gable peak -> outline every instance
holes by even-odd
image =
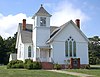
[[[31,18],[34,19],[35,17],[36,16],[44,16],[51,17],[51,16],[44,8],[42,3],[41,6],[37,12],[38,13],[34,13],[36,14]]]

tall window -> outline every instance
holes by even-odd
[[[70,36],[65,43],[65,56],[68,57],[76,57],[76,43],[74,39]]]
[[[31,57],[31,46],[29,46],[28,49],[28,57]]]
[[[46,26],[46,17],[40,17],[40,26]]]
[[[73,45],[73,54],[75,58],[76,56],[76,42],[74,40]]]

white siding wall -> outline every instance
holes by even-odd
[[[36,16],[35,19],[36,25],[35,23],[36,27],[36,31],[35,29],[36,34],[36,38],[35,36],[36,40],[36,46],[46,46],[45,42],[50,38],[50,17],[42,16]],[[40,26],[40,17],[46,17],[46,26]],[[33,37],[34,39],[35,34]]]
[[[36,38],[36,45],[39,46],[46,46],[46,42],[50,36],[50,28],[48,27],[41,27],[37,28],[37,29],[36,33],[37,31],[36,35],[37,33]]]
[[[52,57],[55,63],[57,63],[64,64],[65,56],[65,49],[64,44],[65,46],[64,42],[53,42],[53,48],[51,54],[52,52]]]
[[[25,61],[23,60],[28,59],[28,47],[31,46],[32,50],[31,55],[32,53],[32,55],[31,59],[33,59],[34,55],[33,54],[34,54],[33,47],[32,43],[23,44],[21,40],[21,36],[19,36],[19,40],[17,52],[17,59],[20,60]]]
[[[21,35],[19,35],[19,40],[17,52],[17,59],[19,60],[23,60],[24,58],[24,54],[23,56],[24,52],[24,44],[23,44],[21,39]]]
[[[34,28],[33,31],[33,40],[32,38],[33,42],[33,48],[34,50],[33,49],[34,53],[34,61],[36,61],[36,36],[37,38],[36,33],[36,28]]]
[[[65,57],[65,41],[71,36],[76,42],[76,57],[80,58],[81,60],[81,64],[88,64],[88,43],[87,42],[83,37],[76,29],[72,24],[68,24],[70,25],[66,25],[68,26],[64,28],[63,31],[58,34],[55,38],[52,44],[53,48],[52,52],[53,50],[52,54],[54,61],[62,64],[65,62],[63,61],[69,58]]]
[[[88,44],[86,43],[77,43],[77,57],[81,58],[80,59],[81,64],[88,64]]]

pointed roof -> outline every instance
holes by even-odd
[[[32,18],[33,20],[35,16],[46,16],[51,17],[51,16],[44,8],[42,4],[41,5],[41,6],[39,10],[38,9],[37,13],[35,13],[35,14]]]
[[[86,37],[84,33],[80,30],[72,20],[71,20],[67,22],[58,28],[53,31],[50,36],[50,38],[45,42],[48,43],[52,42],[55,37],[64,29],[67,25],[71,23],[72,25],[73,23],[73,25],[77,30],[85,39],[88,43],[89,41],[87,37]]]

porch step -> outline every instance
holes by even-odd
[[[42,69],[53,69],[53,63],[49,62],[41,62],[42,66]]]

